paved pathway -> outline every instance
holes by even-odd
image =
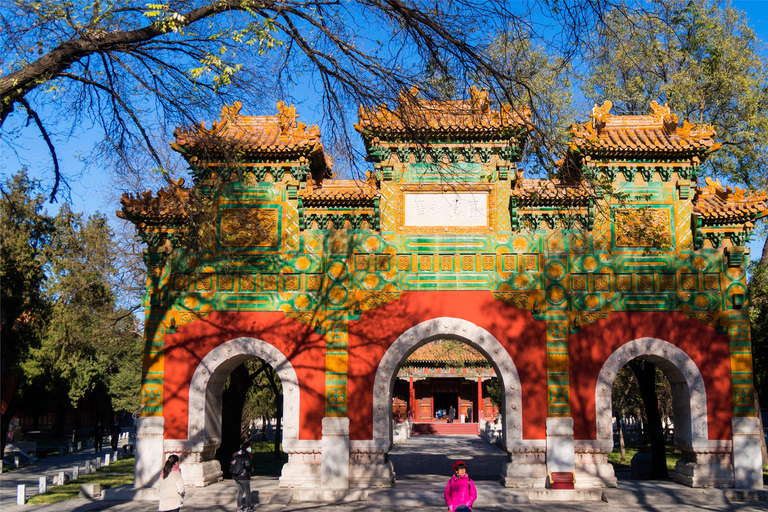
[[[479,436],[456,436],[420,435],[411,437],[406,443],[395,446],[390,452],[389,458],[393,463],[398,481],[416,479],[432,476],[437,476],[446,481],[453,474],[452,467],[455,461],[463,460],[468,468],[468,473],[475,481],[499,481],[502,469],[508,457],[498,445],[485,443]]]
[[[621,481],[619,489],[605,489],[601,501],[577,502],[531,502],[525,490],[505,489],[498,484],[498,478],[505,456],[497,447],[482,443],[477,437],[458,437],[424,438],[418,436],[393,449],[390,455],[399,477],[395,488],[370,490],[363,494],[364,500],[332,503],[294,502],[292,490],[279,489],[277,477],[257,477],[251,481],[257,511],[269,512],[390,512],[394,510],[415,510],[427,512],[445,512],[442,494],[453,460],[463,459],[467,463],[473,478],[477,478],[478,497],[474,512],[520,511],[525,512],[603,512],[626,511],[649,512],[731,512],[752,512],[768,510],[768,501],[742,502],[729,500],[733,491],[714,489],[693,489],[667,482],[643,482]],[[112,501],[80,498],[53,505],[31,506],[2,505],[3,512],[23,511],[48,512],[156,512],[157,501]],[[228,480],[200,489],[188,489],[182,511],[190,512],[235,512],[235,490],[234,481]],[[11,474],[1,476],[5,487],[5,477]]]
[[[91,461],[98,457],[103,461],[105,453],[111,453],[111,447],[106,443],[106,449],[97,454],[93,447],[59,457],[55,456],[39,459],[31,464],[12,471],[6,471],[0,474],[0,505],[4,510],[7,505],[16,504],[17,485],[27,485],[27,496],[30,497],[37,493],[39,476],[46,476],[49,487],[54,479],[62,471],[71,476],[73,468],[77,466],[82,474],[85,468],[86,461]],[[130,441],[123,438],[120,443],[121,447]]]

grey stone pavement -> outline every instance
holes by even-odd
[[[465,460],[469,473],[476,481],[478,499],[474,507],[475,512],[496,511],[552,512],[559,511],[600,512],[631,510],[669,512],[686,511],[768,511],[768,491],[741,493],[732,490],[712,489],[692,489],[669,482],[637,482],[620,480],[618,489],[604,489],[600,500],[575,502],[531,501],[526,490],[505,489],[499,485],[498,479],[505,456],[497,446],[486,444],[477,436],[415,436],[405,443],[394,447],[390,454],[397,476],[397,483],[392,489],[373,489],[355,494],[356,501],[322,502],[296,502],[291,490],[278,488],[278,478],[255,477],[252,481],[252,493],[256,510],[268,512],[320,512],[332,510],[339,512],[386,512],[394,510],[446,511],[442,494],[454,460]],[[153,512],[157,510],[157,501],[117,501],[80,498],[53,505],[21,506],[2,500],[2,511],[79,512],[103,511],[116,512]],[[235,512],[235,482],[224,481],[201,489],[188,489],[182,510],[221,512]],[[0,476],[3,494],[9,486],[15,494],[15,482],[21,475],[9,479],[15,472]],[[31,480],[36,487],[36,478],[30,473]],[[39,463],[37,475],[44,466]],[[71,461],[64,461],[64,468]],[[52,468],[47,472],[57,472]]]

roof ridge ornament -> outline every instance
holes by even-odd
[[[593,110],[591,117],[593,118],[593,127],[599,131],[606,125],[609,120],[613,115],[609,112],[613,106],[611,100],[606,100],[602,106],[594,105]]]
[[[304,133],[306,126],[302,123],[297,123],[298,115],[294,105],[286,106],[285,102],[279,101],[276,105],[278,112],[279,112],[278,117],[281,134],[284,134],[297,127],[297,132]]]

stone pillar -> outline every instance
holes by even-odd
[[[546,437],[547,453],[546,458],[547,472],[571,472],[575,471],[575,454],[574,443],[573,420],[571,417],[550,417],[546,419]]]
[[[763,489],[763,483],[761,448],[759,421],[757,417],[732,417],[733,445],[733,457],[734,483],[736,488]]]
[[[134,488],[140,488],[153,487],[158,480],[164,461],[163,439],[164,435],[164,417],[141,417],[137,419],[136,434],[136,451]]]
[[[323,417],[322,422],[321,483],[321,487],[327,489],[347,489],[349,485],[350,446],[349,441],[349,417]]]

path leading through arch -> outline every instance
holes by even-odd
[[[393,464],[397,481],[422,479],[446,481],[452,474],[452,464],[460,459],[467,464],[469,474],[474,480],[493,481],[498,482],[504,465],[508,457],[505,451],[499,445],[487,443],[477,435],[469,436],[454,436],[421,435],[412,437],[405,442],[394,446],[389,453],[389,458]]]

